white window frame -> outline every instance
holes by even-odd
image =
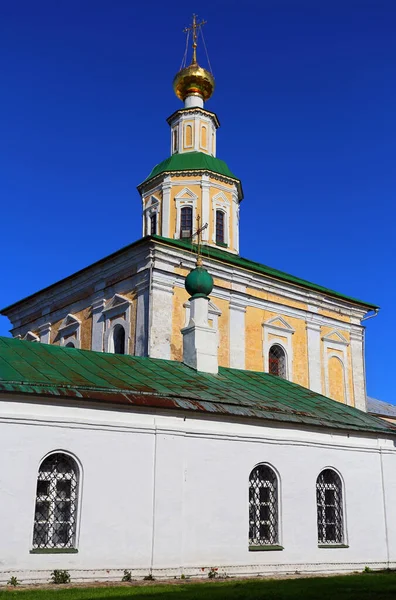
[[[109,302],[105,306],[102,312],[104,317],[105,327],[104,344],[105,352],[114,353],[114,348],[113,331],[116,325],[121,325],[125,331],[125,341],[124,354],[130,354],[130,329],[131,301],[127,298],[119,294],[115,294]]]
[[[281,316],[279,315],[271,318],[264,323],[263,324],[263,349],[264,371],[268,373],[269,371],[269,354],[270,348],[274,345],[279,345],[285,353],[285,379],[293,382],[293,350],[292,337],[295,332],[294,328]]]
[[[196,223],[197,209],[197,202],[198,196],[191,191],[188,187],[184,187],[175,197],[176,215],[176,231],[174,235],[174,239],[181,239],[181,209],[187,206],[192,207],[192,227],[194,232],[194,224]]]
[[[225,194],[221,191],[212,197],[212,221],[213,225],[212,230],[212,242],[216,245],[216,211],[221,210],[224,214],[224,243],[228,248],[230,245],[230,207],[231,205]]]
[[[69,546],[64,546],[63,544],[55,545],[51,540],[45,548],[49,550],[60,548],[66,548],[78,549],[78,542],[80,519],[81,493],[82,487],[82,472],[81,465],[78,459],[72,454],[70,452],[59,449],[50,452],[40,460],[37,471],[37,476],[35,482],[36,488],[34,498],[35,496],[33,519],[32,549],[40,549],[39,545],[34,543],[34,529],[36,521],[35,517],[37,500],[39,497],[37,494],[37,485],[38,481],[47,481],[48,479],[44,477],[40,477],[40,471],[43,463],[52,456],[60,454],[60,455],[64,455],[73,460],[76,470],[76,477],[77,483],[76,490],[71,490],[71,495],[70,502],[75,505],[75,519],[73,537]],[[53,481],[50,480],[50,493],[40,499],[44,500],[48,496],[54,495],[51,491],[53,492],[56,485],[57,479]],[[55,512],[53,509],[51,517],[48,521],[49,523],[49,532],[55,523]],[[55,501],[50,499],[49,502],[54,503]],[[51,539],[52,535],[49,535],[49,539]]]
[[[327,543],[319,540],[319,525],[317,521],[317,535],[318,545],[321,546],[331,547],[334,546],[347,546],[348,544],[347,514],[346,513],[346,492],[345,483],[340,471],[332,466],[327,465],[323,467],[319,472],[315,480],[315,488],[316,508],[318,507],[317,498],[317,482],[319,477],[324,471],[329,470],[333,471],[339,478],[341,485],[341,499],[342,521],[342,542],[335,542]],[[332,484],[328,484],[330,489]]]
[[[68,343],[73,343],[74,347],[79,349],[81,346],[81,321],[76,317],[72,314],[69,313],[64,319],[61,324],[58,331],[59,340],[60,346],[67,346]]]
[[[276,505],[275,505],[277,520],[277,532],[276,541],[274,541],[270,544],[259,544],[264,549],[267,547],[272,545],[281,547],[282,541],[282,522],[281,499],[281,481],[280,476],[277,470],[272,466],[274,465],[264,462],[260,462],[253,467],[249,474],[249,489],[250,487],[250,479],[251,475],[255,469],[261,466],[265,467],[271,470],[274,474],[277,483],[276,496]],[[249,546],[252,547],[249,540]],[[249,499],[249,507],[250,505],[250,497]]]
[[[152,194],[150,198],[146,203],[146,205],[143,211],[143,215],[145,226],[145,235],[151,235],[151,216],[156,213],[157,219],[156,235],[160,235],[160,200],[153,195]]]

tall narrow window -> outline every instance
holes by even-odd
[[[224,242],[224,212],[220,210],[216,210],[216,243],[220,243],[223,244]]]
[[[181,233],[180,238],[187,238],[192,236],[192,216],[193,214],[192,207],[186,206],[181,209]]]
[[[114,353],[119,354],[125,354],[125,330],[123,326],[119,324],[116,324],[113,330],[113,341]]]
[[[318,544],[343,544],[343,516],[342,485],[341,480],[338,474],[332,469],[324,469],[317,478],[316,486],[317,506]]]
[[[173,130],[173,153],[176,153],[178,150],[178,133],[176,128],[174,129]]]
[[[202,126],[201,131],[201,147],[203,148],[207,148],[207,130],[206,126]]]
[[[249,484],[249,546],[258,546],[275,545],[279,543],[278,534],[278,490],[277,477],[273,469],[265,465],[259,465],[250,473]]]
[[[157,233],[157,214],[155,211],[150,217],[150,235],[156,235]]]
[[[269,351],[268,364],[268,369],[270,374],[276,375],[285,378],[286,376],[286,358],[285,353],[283,349],[280,345],[276,344],[271,347]]]
[[[78,468],[76,462],[68,455],[57,453],[46,458],[42,463],[39,469],[37,484],[33,541],[33,548],[75,548],[75,543],[77,512],[78,478]]]
[[[190,125],[186,125],[185,132],[185,145],[186,147],[190,147],[193,145],[192,136],[192,126]]]

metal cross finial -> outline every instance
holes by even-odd
[[[203,231],[208,227],[207,223],[200,227],[200,216],[198,215],[196,219],[197,221],[197,230],[192,234],[192,238],[193,237],[197,236],[197,266],[202,266],[201,248],[202,240],[202,231]]]
[[[192,24],[184,29],[185,34],[186,33],[192,31],[193,43],[192,45],[193,51],[192,61],[191,64],[197,64],[196,52],[197,44],[198,32],[201,27],[205,24],[206,24],[206,21],[202,20],[201,23],[197,22],[197,15],[193,13],[193,20]]]

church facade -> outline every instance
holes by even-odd
[[[157,165],[138,188],[141,196],[143,238],[65,279],[2,310],[12,323],[12,338],[0,338],[0,507],[0,583],[15,576],[22,581],[46,581],[53,569],[69,569],[72,580],[121,579],[125,568],[135,577],[206,577],[211,573],[231,576],[299,572],[345,572],[373,568],[396,568],[396,431],[394,423],[367,414],[364,357],[364,319],[378,311],[378,307],[239,256],[239,215],[243,195],[241,182],[216,155],[217,116],[204,108],[214,89],[213,76],[197,64],[194,45],[192,63],[175,75],[174,90],[185,106],[170,116],[170,157]]]

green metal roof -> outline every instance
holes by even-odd
[[[178,171],[209,171],[237,181],[240,187],[240,181],[230,170],[224,161],[210,155],[200,152],[188,152],[186,153],[174,154],[155,166],[147,178],[138,187],[138,189],[145,183],[160,174]]]
[[[214,247],[202,246],[200,251],[204,256],[224,262],[280,280],[288,282],[302,287],[311,289],[322,293],[328,295],[361,305],[373,310],[380,308],[376,305],[365,302],[345,295],[320,285],[316,284],[262,264]],[[166,238],[159,236],[151,236],[155,239],[170,245],[196,252],[196,246],[189,241]]]
[[[266,373],[224,368],[220,368],[218,375],[197,372],[181,363],[175,361],[110,354],[61,347],[0,337],[0,394],[21,394],[29,396],[70,399],[119,404],[132,407],[185,410],[198,414],[203,413],[262,419],[268,421],[356,431],[390,434],[396,435],[396,429],[390,424],[356,409],[339,403],[300,386]]]

